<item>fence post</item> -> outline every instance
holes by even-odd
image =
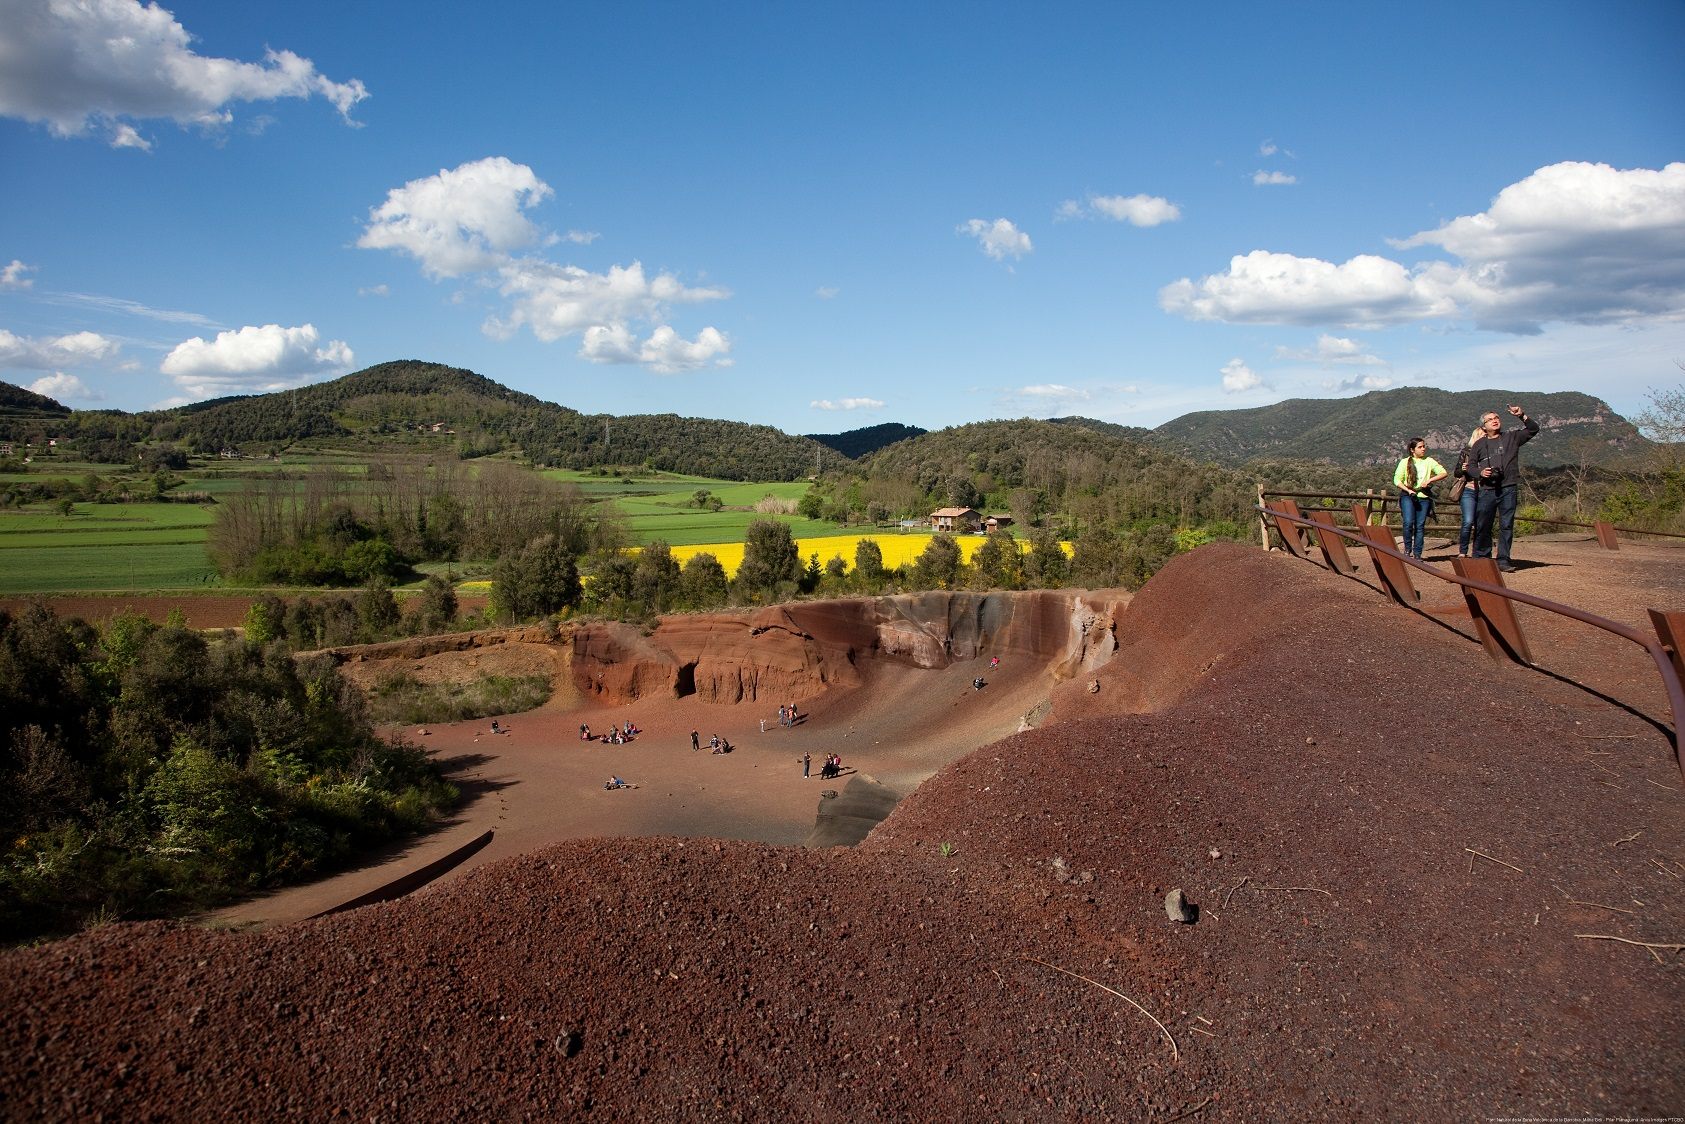
[[[1415,590],[1409,574],[1409,567],[1393,553],[1397,547],[1390,528],[1383,525],[1364,525],[1358,529],[1369,544],[1368,551],[1373,565],[1388,593],[1402,605],[1411,606],[1420,599],[1420,593]]]
[[[1261,545],[1266,552],[1270,549],[1269,534],[1270,521],[1261,509],[1258,516]],[[1265,489],[1263,483],[1257,483],[1258,508],[1262,509],[1266,507],[1265,500]]]
[[[1495,660],[1507,659],[1525,665],[1531,665],[1530,654],[1512,603],[1508,598],[1463,586],[1462,590],[1479,638],[1488,655]],[[1498,586],[1505,584],[1494,560],[1490,558],[1466,558],[1458,556],[1452,559],[1454,572],[1459,576]]]
[[[1648,614],[1658,637],[1669,654],[1670,660],[1681,680],[1685,682],[1685,612],[1649,609]],[[1678,735],[1685,736],[1685,731],[1677,731]]]
[[[1608,550],[1618,551],[1619,547],[1614,526],[1608,522],[1600,521],[1595,521],[1593,525],[1597,540],[1601,546]]]
[[[1317,540],[1326,561],[1331,569],[1338,573],[1353,573],[1357,568],[1350,559],[1343,539],[1337,532],[1332,513],[1320,510],[1311,512],[1309,516],[1310,520],[1318,525]]]

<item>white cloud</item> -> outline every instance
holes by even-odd
[[[1315,362],[1325,366],[1334,365],[1361,365],[1382,366],[1386,365],[1384,360],[1366,351],[1364,344],[1352,339],[1323,334],[1318,337],[1315,349],[1293,349],[1283,346],[1277,348],[1276,356],[1280,359]]]
[[[1225,393],[1239,393],[1265,386],[1263,379],[1249,368],[1240,358],[1234,358],[1223,366],[1221,384]]]
[[[193,37],[162,7],[133,0],[28,0],[4,3],[5,18],[0,20],[0,114],[46,125],[59,137],[79,136],[98,128],[115,147],[151,147],[129,121],[166,118],[181,124],[220,129],[231,121],[233,103],[319,96],[331,102],[348,121],[350,108],[369,95],[359,79],[338,84],[319,73],[312,62],[288,50],[268,50],[261,64],[198,55],[191,48]]]
[[[561,239],[572,244],[590,245],[601,237],[600,232],[569,230]]]
[[[37,380],[27,388],[35,393],[50,397],[62,403],[69,400],[90,401],[103,401],[104,395],[93,391],[76,375],[59,372]]]
[[[815,290],[815,295],[822,300],[831,300],[837,297],[840,293],[840,288],[833,286],[822,286]]]
[[[886,404],[884,401],[867,397],[852,397],[835,400],[822,399],[810,401],[810,408],[828,411],[849,411],[861,409],[874,410],[883,408]]]
[[[152,308],[131,300],[94,294],[63,293],[43,294],[42,299],[50,303],[59,303],[85,306],[111,313],[136,316],[171,323],[182,323],[210,327],[214,323],[207,317],[197,313]]]
[[[1181,216],[1180,207],[1163,198],[1141,194],[1130,196],[1107,196],[1090,194],[1085,202],[1070,200],[1062,202],[1055,215],[1061,218],[1079,218],[1102,217],[1140,227],[1151,227],[1180,220]]]
[[[1279,151],[1279,147],[1271,139],[1267,139],[1260,143],[1258,151],[1259,155],[1264,156],[1269,156],[1274,155]]]
[[[358,288],[358,295],[363,296],[386,297],[390,295],[390,287],[386,284],[383,283],[372,286]]]
[[[26,277],[26,273],[35,271],[36,267],[27,265],[18,259],[13,259],[10,263],[0,269],[0,291],[30,289],[33,285],[33,279]]]
[[[677,373],[697,369],[707,365],[727,366],[730,362],[723,359],[730,351],[730,341],[714,327],[704,328],[694,341],[686,341],[670,326],[663,325],[656,328],[646,340],[638,341],[625,324],[594,325],[585,331],[579,353],[581,357],[595,363],[624,363],[641,365],[657,373]]]
[[[1003,260],[1009,255],[1016,259],[1032,252],[1033,248],[1030,238],[1007,219],[999,218],[991,222],[980,219],[972,219],[956,228],[956,233],[970,235],[976,238],[985,254],[995,260]]]
[[[1343,380],[1323,382],[1324,388],[1337,392],[1348,392],[1354,390],[1379,390],[1391,386],[1394,380],[1385,376],[1367,374]]]
[[[218,333],[212,342],[196,336],[176,346],[162,361],[160,370],[174,380],[192,400],[241,393],[264,393],[293,387],[327,374],[337,374],[349,369],[354,361],[353,351],[343,341],[333,340],[318,348],[319,331],[311,324],[285,328],[272,324]]]
[[[1037,384],[1018,388],[1016,394],[1033,398],[1073,402],[1090,400],[1092,396],[1088,390],[1076,388],[1061,384]]]
[[[106,360],[115,355],[119,349],[117,342],[96,333],[85,331],[54,338],[40,339],[19,336],[0,328],[0,367],[48,370]]]
[[[639,261],[625,267],[613,266],[605,273],[593,273],[574,266],[561,266],[533,259],[519,259],[501,269],[500,292],[513,302],[509,317],[487,321],[488,333],[505,338],[525,324],[539,340],[548,342],[601,325],[625,329],[630,321],[658,321],[671,304],[694,303],[728,298],[729,292],[721,288],[688,288],[669,272],[647,278]]]
[[[512,253],[539,243],[543,234],[523,213],[552,195],[552,190],[527,167],[500,156],[459,165],[391,190],[384,204],[370,211],[370,223],[356,244],[363,248],[396,250],[416,258],[426,275],[436,279],[492,269],[510,260]]]
[[[1618,170],[1602,164],[1564,163],[1543,168],[1499,193],[1490,209],[1392,243],[1401,250],[1434,245],[1459,258],[1459,262],[1431,261],[1411,267],[1378,256],[1360,255],[1343,264],[1259,250],[1232,259],[1227,273],[1171,283],[1160,291],[1160,307],[1188,318],[1236,322],[1375,327],[1433,319],[1471,320],[1483,329],[1535,335],[1545,323],[1642,324],[1685,317],[1685,163],[1673,163],[1660,170]]]
[[[1252,176],[1252,184],[1257,185],[1292,185],[1297,183],[1297,178],[1290,174],[1278,171],[1256,170]]]

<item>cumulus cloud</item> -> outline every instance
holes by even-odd
[[[725,299],[730,293],[722,288],[688,287],[670,272],[647,277],[639,261],[625,267],[613,266],[605,273],[594,273],[575,266],[558,265],[534,259],[523,259],[506,264],[499,272],[501,293],[513,302],[510,316],[487,322],[490,334],[507,337],[524,324],[538,339],[549,342],[599,325],[625,329],[629,321],[659,321],[669,306]]]
[[[1090,391],[1061,384],[1036,384],[1018,388],[1015,394],[1036,399],[1069,402],[1089,401],[1093,397]]]
[[[1279,146],[1271,139],[1267,139],[1260,143],[1258,151],[1259,155],[1264,156],[1271,156],[1276,154],[1279,150]]]
[[[325,375],[342,373],[354,363],[353,350],[342,341],[333,340],[318,348],[319,332],[310,324],[290,328],[272,324],[221,332],[211,342],[197,336],[178,344],[164,359],[160,367],[192,400],[241,393],[265,393],[301,385]]]
[[[810,401],[810,408],[828,411],[849,411],[861,409],[873,410],[882,408],[887,404],[883,401],[867,397],[852,397],[835,400],[823,399]]]
[[[27,265],[19,260],[14,258],[10,263],[0,269],[0,291],[30,289],[33,285],[33,279],[24,275],[30,272],[34,272],[36,267]]]
[[[18,336],[5,329],[0,329],[0,366],[40,370],[51,370],[109,359],[119,351],[119,345],[114,341],[96,333],[85,331],[58,337],[41,339]]]
[[[822,286],[815,290],[815,294],[819,299],[826,300],[830,300],[836,298],[840,293],[840,288],[833,286]]]
[[[1055,214],[1062,218],[1088,218],[1099,217],[1127,223],[1139,227],[1151,227],[1180,220],[1181,214],[1180,207],[1164,198],[1140,194],[1129,196],[1109,196],[1090,194],[1085,201],[1069,200],[1062,203]]]
[[[515,252],[538,244],[544,235],[524,214],[554,193],[529,167],[498,156],[459,165],[391,190],[384,204],[370,210],[370,222],[356,244],[361,248],[394,250],[417,259],[426,275],[436,279],[495,268],[509,260]]]
[[[1501,191],[1488,210],[1393,242],[1397,249],[1436,247],[1459,260],[1426,262],[1410,267],[1383,257],[1362,254],[1342,264],[1259,250],[1232,258],[1228,273],[1176,281],[1160,291],[1160,307],[1188,318],[1235,322],[1378,327],[1433,319],[1471,320],[1483,329],[1536,335],[1545,323],[1641,324],[1685,317],[1685,162],[1658,169],[1619,170],[1603,164],[1569,162],[1545,167]]]
[[[288,50],[268,50],[261,64],[200,55],[192,49],[193,36],[165,8],[133,0],[38,0],[4,4],[5,18],[0,21],[0,114],[46,125],[56,136],[71,137],[100,131],[114,147],[150,148],[131,121],[166,118],[182,125],[218,129],[232,122],[234,103],[320,96],[331,103],[349,123],[350,109],[369,95],[361,81],[334,82],[318,72],[313,62]]]
[[[91,390],[78,376],[59,372],[35,381],[27,388],[35,393],[47,396],[60,402],[71,401],[103,401],[104,395]]]
[[[1259,169],[1252,174],[1252,184],[1257,185],[1292,185],[1297,183],[1297,178],[1289,173]]]
[[[991,222],[981,219],[972,219],[956,228],[956,233],[975,237],[986,255],[995,260],[1003,260],[1008,256],[1018,259],[1031,252],[1033,248],[1030,238],[1007,219],[1000,218]]]
[[[562,243],[591,244],[599,234],[574,230],[561,237],[546,234],[526,213],[554,193],[530,168],[501,157],[492,157],[448,169],[390,191],[386,202],[373,210],[358,247],[394,250],[412,256],[431,279],[471,276],[496,290],[508,303],[506,310],[487,317],[482,329],[495,338],[510,338],[524,327],[544,343],[583,334],[579,356],[595,363],[638,363],[659,374],[690,370],[706,365],[729,366],[730,341],[718,328],[706,327],[688,341],[664,321],[672,306],[724,299],[731,293],[720,287],[688,286],[670,272],[647,276],[640,261],[595,272],[520,251]],[[638,326],[650,329],[641,339]],[[463,303],[460,291],[452,302]]]
[[[1221,385],[1225,393],[1239,393],[1265,386],[1263,379],[1249,368],[1241,358],[1233,358],[1221,368]]]
[[[1283,346],[1277,348],[1277,358],[1291,360],[1315,362],[1324,365],[1385,365],[1385,361],[1367,351],[1362,343],[1352,339],[1323,334],[1318,337],[1315,347],[1310,349],[1294,349]]]
[[[729,340],[714,327],[703,328],[694,341],[684,340],[671,326],[659,326],[645,339],[639,342],[625,324],[595,325],[585,330],[579,355],[594,363],[635,363],[658,373],[677,373],[697,369],[707,365],[728,366]]]

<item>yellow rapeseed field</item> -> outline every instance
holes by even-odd
[[[857,544],[865,539],[875,542],[882,553],[884,566],[889,569],[912,564],[930,543],[932,536],[925,534],[867,534],[863,535],[795,539],[798,553],[804,564],[816,553],[822,567],[833,557],[841,557],[852,571]],[[671,547],[672,556],[682,565],[700,552],[713,554],[729,577],[734,576],[743,559],[746,544],[740,541],[732,543],[705,544]],[[983,535],[956,536],[964,560],[968,565],[986,540]],[[1027,552],[1030,546],[1027,540],[1017,539],[1020,552]],[[1069,555],[1072,549],[1069,543],[1061,543],[1065,551]]]

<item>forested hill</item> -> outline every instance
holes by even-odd
[[[924,495],[932,504],[973,507],[990,513],[1009,512],[1023,525],[1045,512],[1062,512],[1124,528],[1149,521],[1184,525],[1239,518],[1254,499],[1251,482],[1237,473],[1148,443],[1083,426],[1028,419],[976,423],[936,431],[890,446],[859,460],[857,470],[864,478],[863,491],[877,492],[890,508],[905,507],[911,495]]]
[[[474,372],[421,361],[396,361],[378,365],[331,381],[273,394],[227,398],[138,415],[90,414],[73,416],[70,428],[89,438],[155,439],[178,442],[193,451],[210,453],[225,448],[251,452],[317,438],[354,439],[373,448],[422,441],[472,457],[511,450],[538,464],[576,468],[604,465],[646,465],[661,470],[729,479],[798,479],[844,459],[815,442],[760,425],[668,415],[589,416],[511,389]]]
[[[822,444],[846,457],[856,458],[869,454],[894,443],[924,434],[926,429],[900,423],[884,423],[835,434],[808,434],[807,438]]]
[[[0,416],[14,417],[63,416],[70,413],[69,409],[50,397],[42,395],[8,382],[0,381]]]
[[[1198,412],[1181,416],[1152,431],[1154,441],[1233,467],[1254,460],[1301,460],[1347,465],[1382,465],[1395,463],[1409,437],[1425,437],[1433,454],[1442,460],[1458,451],[1485,412],[1518,403],[1541,427],[1541,437],[1528,445],[1525,462],[1538,468],[1579,462],[1583,454],[1591,464],[1613,465],[1649,445],[1631,424],[1599,399],[1579,392],[1541,393],[1507,390],[1452,392],[1420,387],[1406,387],[1342,399],[1293,399],[1254,409]]]

